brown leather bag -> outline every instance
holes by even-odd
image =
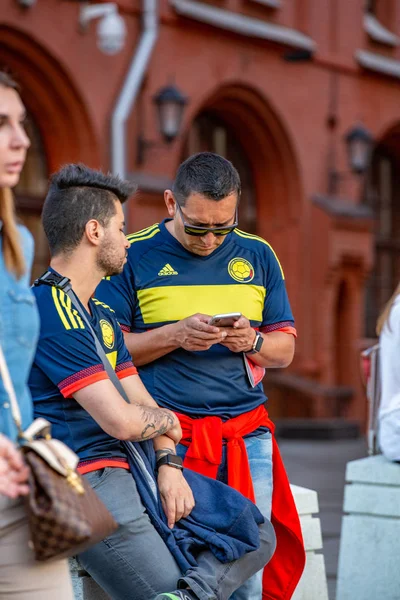
[[[77,554],[112,534],[118,526],[111,514],[88,483],[77,472],[78,456],[62,442],[51,438],[51,424],[43,418],[36,419],[23,433],[21,426],[21,415],[6,362],[0,345],[0,372],[5,389],[9,397],[12,414],[19,433],[21,448],[30,471],[29,480],[30,489],[26,504],[31,534],[31,543],[37,561],[63,558]]]

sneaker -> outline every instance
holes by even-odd
[[[154,600],[197,600],[197,597],[189,590],[175,590],[175,591],[167,593],[158,594]]]

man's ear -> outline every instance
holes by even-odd
[[[176,204],[171,190],[168,189],[164,191],[164,199],[167,209],[169,216],[173,218],[175,216],[176,212]]]
[[[98,246],[103,237],[104,233],[104,229],[96,219],[91,219],[86,223],[85,230],[85,234],[88,241],[92,244]]]

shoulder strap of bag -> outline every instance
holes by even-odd
[[[8,368],[6,360],[2,349],[0,344],[0,372],[4,387],[9,399],[10,404],[11,408],[11,412],[16,426],[20,437],[22,434],[22,424],[21,415],[15,392],[14,388]]]
[[[131,403],[121,383],[107,358],[102,346],[86,315],[81,306],[81,305],[72,289],[71,283],[69,279],[51,271],[48,271],[34,282],[34,286],[44,284],[57,287],[66,293],[70,298],[72,303],[86,324],[94,339],[97,352],[110,379],[126,402]],[[143,457],[138,448],[142,444],[138,444],[131,442],[122,442],[127,451],[128,456],[135,464],[139,469],[154,498],[157,500],[158,496],[157,488],[152,470],[144,461]],[[147,442],[153,450],[152,441]]]
[[[129,399],[122,385],[110,363],[98,338],[72,288],[70,280],[52,271],[48,271],[39,278],[33,283],[36,286],[44,284],[56,287],[62,290],[71,300],[74,307],[79,313],[93,337],[95,342],[97,352],[110,379],[121,395],[127,403],[130,403]]]

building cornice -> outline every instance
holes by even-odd
[[[285,27],[222,9],[206,4],[192,0],[170,0],[170,3],[179,15],[228,31],[249,37],[267,40],[291,47],[313,51],[316,49],[316,44],[313,39],[297,30]]]
[[[253,0],[251,1],[256,2],[270,8],[280,8],[281,6],[281,0]]]
[[[400,61],[395,59],[389,58],[380,54],[371,52],[370,51],[358,49],[355,53],[355,58],[359,65],[366,69],[382,74],[388,75],[396,78],[400,78]]]
[[[400,42],[400,38],[393,33],[389,30],[373,15],[367,12],[364,16],[364,29],[368,35],[373,41],[394,47],[398,46]]]
[[[372,209],[368,206],[364,204],[355,204],[351,201],[341,197],[334,197],[322,194],[314,194],[311,201],[325,212],[333,217],[367,220],[373,219],[374,215]]]

